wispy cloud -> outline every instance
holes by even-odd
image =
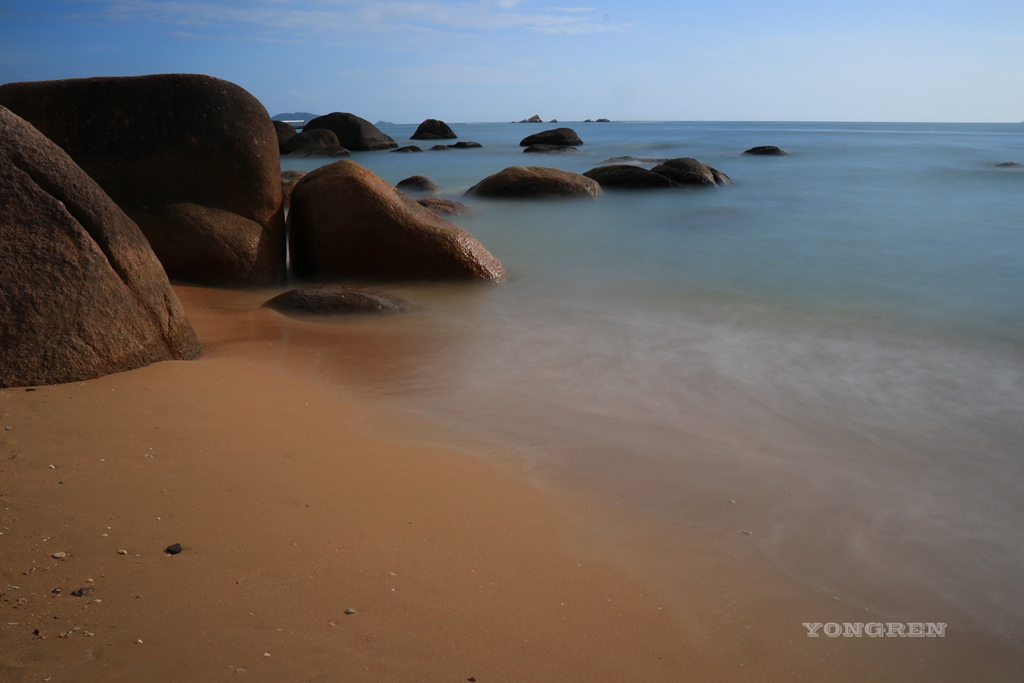
[[[452,2],[404,0],[259,0],[248,2],[233,0],[90,0],[96,13],[93,18],[109,21],[139,21],[197,28],[238,28],[246,26],[276,32],[305,32],[318,35],[334,33],[373,33],[420,29],[432,29],[483,32],[513,30],[552,35],[573,35],[625,30],[625,24],[611,22],[589,7],[540,7],[533,9],[525,0],[477,0],[470,2]]]

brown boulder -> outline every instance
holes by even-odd
[[[188,273],[177,271],[170,261],[164,264],[170,277],[208,284],[247,286],[271,285],[284,275],[284,228],[280,189],[279,149],[274,125],[263,106],[245,90],[226,81],[202,75],[166,74],[149,76],[10,83],[0,86],[0,103],[20,115],[66,151],[149,236],[154,229],[163,232],[174,227],[165,221],[167,206],[194,205],[193,217],[204,215],[201,232],[208,238],[193,246],[186,242],[194,226],[172,239],[180,251],[191,252],[191,261],[217,263],[238,259],[238,239],[252,240],[243,253],[263,259],[225,273],[190,268]],[[163,247],[156,247],[157,257],[164,261]],[[244,236],[232,232],[245,224]]]
[[[319,129],[328,129],[335,133],[341,146],[354,151],[361,151],[387,149],[392,149],[398,146],[393,139],[382,132],[368,121],[349,113],[335,112],[323,116],[317,117],[306,123],[304,131]]]
[[[585,172],[583,175],[597,181],[604,188],[637,189],[649,189],[679,187],[679,185],[665,176],[661,175],[640,167],[628,164],[613,164],[615,165],[600,166]]]
[[[317,281],[336,279],[389,281],[418,280],[477,280],[500,282],[506,277],[503,267],[484,247],[467,232],[432,213],[367,169],[351,161],[343,160],[319,168],[306,175],[293,190],[288,220],[293,274],[298,278]]]
[[[452,139],[458,138],[451,128],[443,121],[432,119],[427,119],[420,124],[410,139],[419,140]]]
[[[318,157],[349,156],[349,151],[340,145],[337,137],[332,131],[325,129],[316,129],[312,130],[304,130],[280,146],[281,156]]]
[[[0,194],[3,198],[3,210],[0,214],[0,386],[28,386],[84,380],[140,367],[162,360],[198,358],[203,350],[153,251],[138,228],[82,169],[59,147],[6,108],[0,107]]]
[[[396,185],[397,188],[405,192],[416,192],[431,193],[435,192],[440,188],[429,178],[422,175],[414,175],[399,181]]]
[[[531,167],[513,166],[487,177],[469,189],[465,194],[501,198],[549,198],[598,197],[603,194],[600,185],[596,181],[579,174],[543,167]]]
[[[300,287],[283,293],[265,302],[262,306],[293,317],[331,316],[373,313],[377,314],[400,313],[415,311],[416,307],[408,301],[386,293],[353,286],[325,284]]]
[[[723,173],[692,158],[676,158],[664,162],[653,168],[652,172],[662,175],[680,185],[689,186],[708,186],[731,185],[731,179]]]
[[[285,205],[289,205],[292,190],[299,179],[306,175],[307,171],[291,170],[287,170],[281,173],[282,198]]]

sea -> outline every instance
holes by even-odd
[[[894,620],[946,622],[1024,645],[1024,168],[998,164],[1024,161],[1024,124],[693,122],[483,123],[450,124],[460,140],[480,142],[481,148],[416,153],[362,152],[349,157],[392,183],[423,174],[471,212],[451,219],[482,242],[505,265],[510,277],[503,285],[402,284],[383,288],[419,304],[419,314],[328,323],[290,322],[280,338],[304,349],[307,375],[517,453],[530,477],[549,489],[588,496],[671,525],[740,538],[791,581]],[[649,169],[665,158],[693,157],[729,175],[732,186],[679,190],[607,191],[599,199],[501,200],[462,196],[477,181],[508,166],[546,166],[579,173],[621,159]],[[524,154],[518,142],[531,133],[565,125],[585,141],[576,154]],[[416,125],[380,124],[400,144],[434,145],[409,140]],[[284,158],[282,168],[309,170],[334,160]],[[787,156],[745,156],[744,149],[777,145]]]

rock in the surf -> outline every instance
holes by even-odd
[[[785,156],[789,154],[786,151],[776,146],[757,146],[746,150],[742,153],[749,155],[772,156]]]
[[[63,150],[9,110],[0,106],[0,194],[3,198],[3,210],[0,214],[0,386],[34,386],[84,380],[141,367],[162,360],[198,358],[203,351],[160,264],[141,230]]]
[[[438,191],[438,186],[428,177],[421,175],[414,175],[399,181],[396,185],[397,188],[405,192],[432,193]]]
[[[335,133],[341,146],[353,151],[360,151],[390,149],[398,147],[397,143],[389,136],[385,134],[370,122],[350,113],[335,112],[315,118],[306,123],[303,130],[328,129]]]
[[[554,154],[567,153],[571,154],[580,153],[576,147],[565,145],[555,145],[551,144],[535,143],[523,149],[523,153],[541,153]]]
[[[456,139],[457,135],[454,132],[445,122],[434,119],[427,119],[421,123],[413,134],[410,139],[423,140]]]
[[[711,187],[731,184],[731,179],[725,174],[693,158],[676,158],[667,161],[651,169],[655,173],[665,176],[677,184],[685,186],[706,186]]]
[[[167,74],[135,77],[112,77],[12,83],[0,86],[0,103],[25,119],[65,150],[151,238],[158,258],[171,278],[224,286],[259,286],[273,284],[284,275],[284,227],[281,197],[278,136],[266,110],[252,95],[234,84],[204,75]],[[175,226],[169,206],[185,207],[190,221]]]
[[[635,189],[650,189],[679,187],[679,185],[667,177],[640,167],[629,164],[615,164],[593,168],[587,171],[583,175],[596,181],[604,188]]]
[[[486,178],[467,190],[467,195],[501,198],[574,198],[578,197],[595,198],[603,194],[599,183],[583,175],[546,167],[533,167],[511,166]]]
[[[519,143],[521,147],[526,147],[536,144],[541,144],[571,146],[580,145],[584,143],[575,131],[570,128],[563,127],[545,131],[527,136]]]
[[[343,160],[311,171],[293,189],[288,220],[293,271],[296,277],[313,281],[346,280],[379,281],[430,280],[470,280],[500,282],[506,277],[503,267],[484,247],[467,232],[434,214],[367,169],[351,161]]]

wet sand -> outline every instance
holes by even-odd
[[[875,621],[876,615],[786,580],[753,550],[742,532],[725,539],[648,518],[586,495],[556,495],[535,486],[517,456],[374,404],[358,401],[267,360],[284,352],[281,336],[259,336],[248,324],[276,314],[267,310],[239,317],[223,311],[224,294],[177,288],[209,354],[201,361],[167,363],[83,383],[0,392],[0,681],[409,681],[557,681],[968,680],[983,669],[991,680],[1016,680],[1020,661],[1008,644],[976,634],[952,633],[944,639],[808,639],[801,622]],[[315,363],[313,350],[300,351],[289,363]],[[388,365],[364,346],[353,357]],[[162,551],[175,542],[184,549],[173,556]]]

